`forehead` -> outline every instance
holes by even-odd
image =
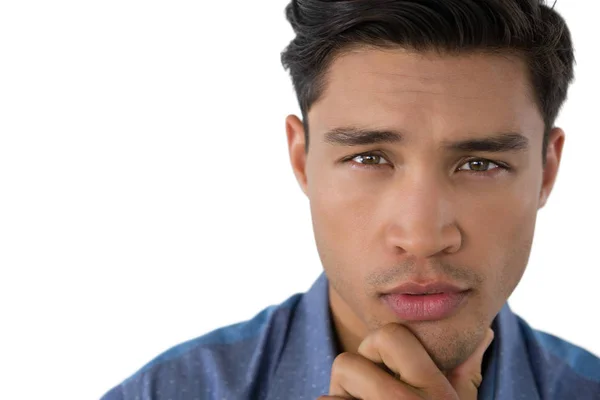
[[[325,76],[325,89],[319,100],[314,103],[308,114],[311,132],[324,131],[343,125],[390,127],[400,127],[407,132],[423,130],[444,136],[452,133],[463,134],[471,131],[498,130],[536,131],[543,128],[543,122],[533,99],[525,63],[517,55],[475,54],[447,55],[430,52],[418,52],[402,49],[359,48],[348,51],[334,60]]]

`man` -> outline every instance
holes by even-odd
[[[566,23],[554,10],[536,0],[366,0],[342,1],[292,0],[285,12],[297,35],[282,54],[283,65],[290,71],[303,117],[287,116],[286,127],[290,158],[295,176],[310,202],[315,237],[324,273],[307,293],[295,295],[281,305],[269,307],[249,321],[220,329],[171,349],[105,395],[104,399],[387,399],[600,399],[600,360],[584,350],[558,338],[532,329],[505,304],[520,280],[528,262],[537,212],[546,202],[556,179],[566,133],[553,125],[573,77],[573,49]]]

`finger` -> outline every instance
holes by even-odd
[[[448,376],[449,381],[459,396],[460,400],[473,400],[477,399],[477,393],[483,379],[481,369],[484,353],[493,341],[494,335],[493,330],[489,329],[484,339],[470,357],[464,362],[452,371]]]
[[[374,400],[385,399],[400,398],[408,400],[413,399],[417,399],[415,392],[406,385],[395,379],[379,367],[360,355],[351,353],[341,353],[333,362],[330,384],[330,388],[329,395],[345,398],[353,398]]]
[[[376,363],[382,363],[399,376],[402,381],[415,388],[429,391],[433,390],[437,393],[447,393],[453,390],[445,376],[435,364],[421,343],[407,327],[395,323],[386,325],[365,338],[359,347],[358,353]]]

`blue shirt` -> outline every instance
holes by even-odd
[[[101,400],[203,400],[208,399],[313,400],[328,392],[332,362],[338,353],[329,309],[327,277],[322,274],[307,293],[294,295],[280,305],[268,307],[251,320],[219,329],[193,340],[177,345],[156,358],[131,377],[107,393]],[[585,350],[551,335],[533,329],[505,305],[495,319],[492,327],[495,332],[495,339],[486,354],[483,373],[484,378],[479,391],[479,399],[501,400],[570,399],[577,400],[600,399],[600,359]]]

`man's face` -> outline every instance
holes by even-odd
[[[310,137],[308,154],[304,154],[302,125],[296,117],[288,117],[287,126],[292,164],[298,180],[309,199],[317,248],[330,283],[330,302],[337,330],[347,348],[354,346],[370,331],[392,321],[404,324],[417,336],[441,369],[448,370],[463,362],[483,338],[485,331],[521,279],[530,253],[537,211],[545,202],[555,178],[564,136],[560,128],[552,131],[546,168],[542,164],[543,121],[528,83],[525,64],[515,57],[487,55],[443,56],[439,54],[365,48],[348,52],[334,61],[328,72],[324,94],[311,108],[308,115]],[[382,295],[406,282],[426,283],[442,281],[466,289],[466,297],[450,315],[424,321],[404,321],[383,300]],[[377,141],[368,131],[384,132]],[[362,141],[356,139],[359,130],[367,133]],[[494,143],[484,142],[495,137]]]

